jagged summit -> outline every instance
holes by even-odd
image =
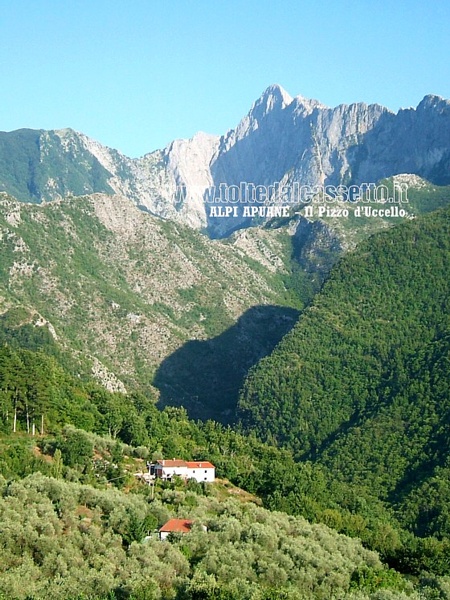
[[[81,134],[81,132],[77,132],[73,129],[69,127],[65,128],[62,128],[54,130],[56,134],[57,134],[61,137],[67,136],[71,136],[74,134]]]
[[[436,95],[425,96],[416,109],[404,109],[395,113],[380,105],[360,102],[330,108],[315,100],[298,95],[293,97],[276,83],[266,89],[235,128],[218,137],[199,132],[188,140],[175,140],[163,149],[152,152],[138,159],[131,159],[69,128],[52,131],[23,130],[0,134],[0,189],[23,201],[40,202],[93,193],[122,194],[155,215],[205,230],[213,237],[221,237],[252,223],[242,218],[214,218],[208,203],[209,190],[225,185],[238,186],[243,182],[265,187],[277,182],[290,185],[295,182],[308,186],[370,183],[400,173],[409,173],[442,185],[450,183],[450,102]]]
[[[269,86],[252,106],[249,114],[255,118],[259,118],[263,117],[272,111],[277,109],[280,110],[284,109],[292,103],[293,99],[279,84],[274,84]]]
[[[287,91],[283,87],[278,84],[272,84],[262,93],[261,99],[265,99],[265,100],[268,105],[271,104],[272,106],[280,104],[284,107],[289,105],[293,99]]]
[[[328,109],[329,107],[316,99],[308,98],[302,95],[296,95],[293,99],[293,105],[295,104],[296,108],[305,108],[309,110],[313,110],[315,108]]]
[[[432,94],[427,94],[422,100],[417,107],[417,111],[424,109],[431,109],[439,107],[442,108],[450,108],[450,100],[445,99],[441,96]]]

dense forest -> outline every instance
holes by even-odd
[[[433,536],[446,548],[448,532],[448,451],[450,351],[449,292],[450,252],[450,212],[447,208],[375,236],[360,245],[357,251],[341,260],[309,309],[305,311],[296,326],[282,341],[271,356],[263,359],[247,378],[240,400],[241,417],[245,430],[255,432],[263,440],[289,448],[301,462],[309,461],[332,476],[331,490],[342,485],[359,491],[361,504],[370,514],[367,503],[385,507],[409,534]],[[412,566],[415,559],[394,559],[393,563]],[[330,520],[335,526],[341,522],[341,515],[334,515]],[[289,493],[276,504],[287,507]]]
[[[342,259],[333,271],[322,290],[291,332],[283,339],[271,356],[263,359],[247,378],[240,401],[241,418],[246,427],[256,431],[264,439],[274,441],[293,450],[298,457],[314,458],[327,454],[329,463],[336,447],[348,443],[349,437],[358,435],[362,448],[364,436],[361,429],[369,419],[385,417],[385,430],[388,423],[395,429],[395,421],[417,451],[418,444],[404,422],[407,412],[415,428],[420,427],[424,446],[440,433],[435,426],[446,414],[445,395],[447,338],[450,324],[448,315],[450,250],[450,210],[442,210],[375,236],[360,245],[357,252]],[[396,449],[386,446],[391,440],[384,431],[383,444],[387,457]],[[373,451],[373,440],[367,443],[367,449]],[[361,456],[361,464],[367,465],[367,456]],[[372,423],[368,428],[374,436],[375,428]],[[404,439],[397,445],[403,451]],[[391,485],[394,474],[390,471]]]
[[[129,397],[109,392],[90,382],[82,383],[65,371],[55,358],[41,352],[16,347],[15,338],[36,342],[30,332],[13,337],[1,348],[2,433],[0,443],[0,598],[82,598],[137,599],[166,598],[290,599],[344,597],[369,598],[375,590],[389,589],[412,594],[417,586],[383,563],[377,553],[365,548],[360,541],[341,536],[324,525],[310,525],[305,519],[261,508],[259,499],[223,480],[211,486],[190,482],[159,482],[152,488],[136,479],[134,472],[145,470],[145,459],[170,456],[214,459],[219,477],[227,477],[263,495],[266,485],[276,484],[279,473],[264,481],[264,471],[277,462],[287,470],[294,467],[292,456],[212,422],[204,424],[191,422],[183,409],[156,410],[154,403],[138,394]],[[190,535],[172,537],[169,543],[158,541],[156,530],[173,515],[195,521]],[[419,582],[422,589],[446,586],[445,579],[432,578]],[[43,434],[32,427],[36,422],[43,426]]]
[[[361,244],[355,252],[344,257],[336,266],[319,294],[291,332],[283,339],[271,356],[264,359],[250,372],[240,399],[241,418],[244,424],[257,431],[261,436],[293,449],[299,457],[314,457],[334,437],[361,415],[378,407],[380,397],[388,404],[399,391],[394,385],[403,377],[411,361],[425,346],[441,339],[449,328],[448,312],[450,252],[450,210],[436,212],[374,236]]]

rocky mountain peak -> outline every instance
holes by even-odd
[[[450,107],[450,101],[445,99],[439,95],[429,94],[424,97],[417,107],[417,111],[434,109],[441,110],[445,108],[448,110]]]
[[[258,119],[263,117],[275,110],[282,110],[292,103],[293,99],[279,84],[273,84],[266,89],[260,97],[253,105],[249,113],[254,118]]]
[[[267,88],[236,127],[220,137],[200,132],[190,139],[176,140],[163,149],[147,154],[139,159],[131,159],[73,130],[41,131],[23,130],[0,134],[0,189],[21,200],[37,202],[94,193],[116,193],[131,199],[141,208],[157,216],[187,224],[194,228],[206,230],[214,237],[222,237],[241,227],[246,227],[252,222],[242,217],[224,217],[211,212],[211,188],[214,193],[222,186],[239,186],[243,182],[257,186],[270,186],[279,181],[283,185],[295,183],[309,186],[372,183],[399,173],[417,175],[437,184],[450,183],[450,102],[436,95],[427,95],[416,109],[405,109],[395,113],[377,104],[352,103],[330,108],[317,101],[299,95],[293,98],[277,83]]]
[[[285,107],[291,103],[293,99],[287,91],[283,87],[278,84],[272,84],[265,90],[261,97],[265,99],[268,104],[270,103],[273,105],[277,104],[281,104]]]
[[[309,99],[301,95],[298,95],[293,98],[292,105],[293,110],[297,112],[308,113],[312,112],[315,109],[329,109],[326,105],[315,99]]]

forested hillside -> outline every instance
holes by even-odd
[[[374,236],[361,244],[355,252],[343,258],[333,270],[322,290],[291,332],[281,342],[271,356],[264,359],[250,372],[240,400],[241,418],[246,426],[255,430],[263,437],[293,448],[299,456],[315,456],[330,439],[349,427],[357,417],[390,402],[395,394],[393,387],[403,375],[412,358],[428,344],[441,338],[448,329],[449,270],[450,264],[450,210],[442,210]]]
[[[363,548],[359,541],[340,536],[323,525],[311,525],[301,518],[294,518],[230,498],[222,501],[211,493],[206,497],[189,490],[165,489],[151,503],[145,488],[139,493],[128,494],[112,489],[96,489],[91,486],[46,477],[37,474],[20,481],[7,483],[0,477],[0,508],[2,539],[0,571],[0,599],[26,598],[59,600],[74,599],[132,599],[137,600],[178,599],[279,600],[328,599],[338,594],[340,598],[369,599],[377,588],[413,592],[413,586],[396,573],[383,567],[376,554]],[[155,534],[145,535],[175,515],[195,521],[192,531],[182,537],[174,535],[170,542],[160,542]]]
[[[31,326],[37,322],[55,339],[67,358],[66,364],[72,372],[92,375],[108,388],[123,391],[130,388],[152,393],[152,383],[160,392],[160,405],[184,406],[193,418],[212,418],[227,423],[236,421],[236,406],[240,388],[249,369],[270,352],[295,323],[300,310],[310,301],[338,257],[370,233],[398,224],[400,218],[354,218],[351,210],[348,218],[328,218],[312,222],[296,214],[238,232],[226,240],[211,240],[191,228],[156,218],[123,197],[100,194],[39,205],[21,203],[3,194],[0,199],[0,312],[23,307],[28,315],[21,320]],[[448,203],[448,191],[414,177],[411,182],[411,201],[407,206],[408,216]],[[390,190],[393,180],[385,183]]]
[[[215,242],[173,224],[157,222],[118,199],[100,197],[41,207],[20,205],[6,198],[3,203],[1,280],[4,310],[0,319],[0,592],[7,599],[176,599],[264,600],[318,598],[448,598],[449,588],[450,463],[448,456],[449,396],[449,314],[450,210],[438,211],[373,236],[339,261],[316,298],[272,354],[251,370],[240,397],[241,429],[206,420],[204,407],[232,423],[234,396],[246,370],[291,329],[302,305],[297,293],[314,280],[299,267],[296,242],[278,222],[239,234],[228,242]],[[152,492],[134,476],[150,457],[213,461],[219,481],[210,488],[178,482],[157,485]],[[192,518],[209,529],[207,534],[198,526],[190,537],[173,539],[168,547],[151,538],[167,517]],[[157,408],[158,396],[150,384],[150,363],[160,351],[155,338],[180,348],[162,362],[155,378],[163,403],[190,404],[206,421],[192,421],[184,408]],[[109,389],[87,376],[95,355],[102,358],[104,370],[96,375]],[[128,387],[115,392],[114,364]],[[181,344],[191,330],[201,338]],[[171,248],[170,262],[161,261],[165,249]],[[254,306],[229,326],[247,304]],[[164,291],[166,304],[154,300]],[[23,572],[32,574],[23,585]]]
[[[4,328],[0,359],[0,599],[94,600],[205,599],[253,600],[328,598],[336,592],[342,597],[366,599],[378,589],[414,592],[414,585],[382,563],[377,553],[365,549],[359,541],[340,536],[324,525],[311,525],[301,518],[271,512],[256,505],[258,498],[223,481],[207,486],[192,482],[157,482],[152,490],[133,475],[146,470],[145,459],[166,456],[214,460],[219,477],[225,476],[263,494],[267,482],[259,475],[272,462],[286,461],[285,468],[293,468],[292,457],[214,423],[194,424],[182,409],[157,410],[152,401],[141,394],[112,393],[91,382],[82,382],[68,373],[53,354],[52,342],[26,325],[13,333]],[[169,542],[158,542],[157,529],[173,516],[194,520],[193,532],[182,538],[174,535]]]
[[[377,235],[360,245],[356,252],[343,258],[333,270],[323,289],[292,331],[286,336],[273,353],[252,370],[244,386],[240,400],[242,423],[247,430],[255,431],[260,438],[292,449],[298,458],[323,465],[334,479],[367,492],[395,510],[398,520],[414,533],[445,538],[448,534],[448,503],[450,498],[446,482],[449,466],[448,429],[450,421],[449,275],[450,271],[450,212],[447,208]]]
[[[21,320],[31,325],[39,321],[71,358],[71,371],[92,375],[109,389],[122,390],[139,388],[151,394],[154,373],[162,362],[191,340],[205,341],[216,337],[217,352],[229,353],[238,346],[241,357],[240,363],[233,373],[234,404],[247,369],[271,350],[294,323],[301,303],[292,288],[303,274],[292,274],[290,237],[285,231],[254,230],[229,242],[212,241],[190,228],[155,218],[124,198],[97,195],[41,205],[23,204],[5,196],[0,197],[0,312],[23,307],[27,314]],[[177,355],[176,366],[170,365],[161,372],[158,381],[165,403],[183,403],[193,406],[195,393],[182,394],[183,385],[177,378],[176,371],[185,372],[196,357],[187,350]],[[229,399],[220,386],[216,386],[210,407],[202,403],[200,414],[218,416],[228,408]],[[204,369],[216,378],[221,376],[213,355],[207,351],[202,358]],[[248,310],[260,306],[264,308],[253,311],[253,319],[242,319],[233,336],[219,337]],[[252,334],[254,327],[260,332],[255,340]]]

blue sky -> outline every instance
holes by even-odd
[[[290,94],[316,98],[330,106],[358,101],[377,102],[397,111],[401,107],[416,106],[425,94],[434,93],[450,99],[450,3],[446,0],[423,1],[315,0],[219,0],[0,0],[0,130],[7,131],[24,127],[48,129],[71,127],[130,156],[138,156],[164,146],[177,137],[190,137],[199,130],[220,135],[236,125],[257,97],[272,83],[280,83]]]

